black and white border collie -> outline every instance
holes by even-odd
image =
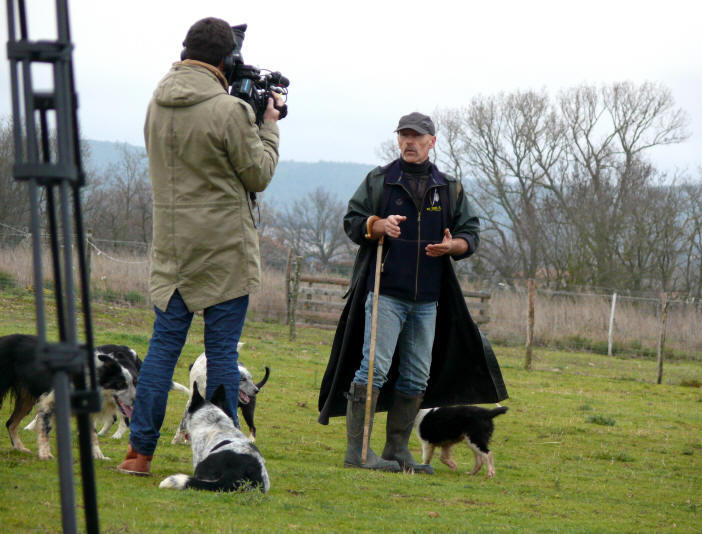
[[[101,428],[98,432],[98,436],[105,436],[115,422],[118,422],[118,428],[111,438],[119,439],[125,434],[128,429],[129,418],[123,413],[112,399],[103,399],[103,404],[101,413],[95,419],[95,424],[97,429],[101,424]],[[130,374],[135,385],[136,385],[141,367],[142,362],[137,353],[132,349],[123,345],[108,344],[96,347],[96,353],[111,357],[123,366]]]
[[[31,452],[23,444],[19,437],[18,430],[21,420],[30,413],[33,407],[37,405],[37,414],[33,423],[28,426],[37,431],[38,453],[40,459],[49,459],[53,457],[50,450],[49,439],[55,403],[54,393],[52,389],[52,376],[36,358],[38,337],[29,335],[15,334],[0,338],[0,404],[9,391],[15,399],[14,410],[6,424],[13,448],[26,452]],[[131,417],[136,393],[136,378],[117,360],[110,355],[95,351],[95,359],[97,380],[101,390],[103,408],[107,410],[117,409],[123,417]],[[100,450],[97,435],[93,428],[92,436],[93,454],[94,459],[110,460]],[[102,412],[98,417],[105,417]]]
[[[267,381],[270,374],[270,368],[266,365],[264,378],[259,383],[254,383],[252,375],[243,364],[238,363],[238,369],[240,374],[238,406],[250,432],[249,439],[253,442],[256,437],[256,429],[254,421],[254,416],[257,394]],[[207,360],[204,351],[190,367],[189,385],[191,393],[196,383],[200,391],[206,391]],[[191,400],[189,399],[186,405],[184,414],[178,429],[171,442],[173,444],[186,442],[185,419]],[[245,343],[238,342],[238,351]]]
[[[509,408],[501,406],[493,409],[488,409],[475,406],[460,405],[419,410],[416,417],[414,427],[422,446],[422,463],[427,464],[431,461],[434,451],[437,446],[441,448],[440,460],[452,470],[456,470],[457,466],[451,456],[451,450],[457,444],[465,440],[475,455],[475,464],[470,474],[474,475],[478,473],[483,465],[487,465],[487,476],[491,479],[495,474],[494,459],[488,445],[494,430],[493,418],[506,412]]]
[[[98,433],[99,436],[105,436],[116,421],[118,424],[118,428],[111,438],[116,439],[121,439],[128,429],[129,419],[110,398],[103,399],[103,408],[100,414],[95,420],[96,428],[102,425]],[[135,384],[137,383],[141,368],[142,362],[136,351],[129,347],[124,345],[107,344],[98,346],[95,350],[98,355],[103,354],[111,357],[127,369],[133,378]],[[190,396],[190,390],[186,387],[176,382],[172,381],[171,386],[171,390],[178,390]],[[30,430],[29,426],[25,428]]]
[[[234,424],[232,420],[223,410],[226,401],[224,387],[220,385],[214,393],[211,401],[207,401],[200,395],[197,382],[193,386],[193,395],[185,417],[185,425],[192,446],[194,472],[193,476],[182,474],[170,475],[159,484],[159,488],[182,489],[190,488],[214,491],[236,491],[242,489],[259,489],[265,493],[270,489],[270,483],[264,460],[258,449]]]

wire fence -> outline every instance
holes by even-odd
[[[535,289],[533,345],[571,349],[588,350],[606,354],[627,355],[655,358],[660,336],[663,304],[661,296],[630,296],[608,293],[551,291],[547,289]],[[666,346],[666,356],[670,358],[690,358],[702,361],[702,332],[699,327],[702,322],[702,306],[698,298],[666,298],[668,307]],[[528,304],[527,282],[522,285],[500,289],[493,292],[491,302],[491,321],[486,327],[492,339],[511,344],[524,343],[527,322]]]
[[[542,288],[536,290],[533,345],[582,350],[655,358],[660,328],[661,308],[661,295],[623,295],[617,292],[614,318],[611,322],[613,292],[586,288],[573,292]],[[89,236],[87,249],[92,299],[125,305],[148,306],[149,244],[144,242],[111,240]],[[482,327],[493,341],[513,345],[524,344],[527,318],[527,281],[514,281],[508,286],[497,284],[489,287],[476,281],[460,280],[464,290],[488,290],[491,294],[488,323]],[[264,320],[285,322],[287,311],[285,269],[289,250],[278,246],[265,246],[262,241],[263,279],[260,290],[251,295],[250,310],[253,317]],[[668,331],[665,345],[670,357],[702,359],[702,304],[699,299],[676,297],[668,300]],[[13,227],[0,223],[0,291],[25,290],[33,287],[32,240],[26,229]],[[45,241],[43,267],[46,281],[52,280],[48,236],[42,236]]]

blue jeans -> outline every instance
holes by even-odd
[[[159,438],[175,367],[186,339],[193,316],[177,290],[171,298],[165,312],[154,307],[156,316],[152,338],[138,378],[135,404],[130,424],[130,443],[137,452],[147,455],[153,454]],[[205,350],[207,357],[207,384],[205,398],[210,399],[219,384],[224,385],[228,406],[228,414],[238,426],[237,407],[240,375],[237,362],[238,358],[237,345],[243,328],[249,297],[245,295],[204,309],[205,335]]]
[[[396,346],[398,350],[399,364],[399,376],[395,388],[406,395],[415,396],[423,394],[428,384],[431,362],[436,320],[437,302],[415,302],[379,294],[375,352],[373,374],[373,386],[379,389],[386,383]],[[368,384],[368,376],[373,298],[373,293],[369,293],[365,303],[365,328],[362,363],[354,378],[355,383],[364,385]]]

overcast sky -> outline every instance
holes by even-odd
[[[698,0],[639,1],[601,0],[578,1],[497,0],[476,2],[453,0],[393,1],[238,1],[76,0],[69,2],[76,82],[80,100],[79,117],[83,138],[143,144],[142,129],[145,109],[154,87],[179,56],[185,34],[192,23],[206,16],[220,17],[232,24],[249,24],[242,52],[246,63],[283,72],[290,80],[289,116],[281,122],[281,159],[303,161],[345,161],[377,164],[377,146],[391,137],[399,116],[414,110],[430,113],[438,108],[466,105],[473,96],[541,88],[553,95],[566,88],[583,83],[600,85],[617,81],[660,82],[670,88],[677,104],[689,113],[692,138],[683,144],[658,150],[654,157],[663,168],[686,168],[696,174],[702,161],[702,6]],[[27,0],[31,39],[55,38],[54,1]],[[0,73],[0,114],[10,113],[9,64],[5,61]],[[4,5],[0,35],[6,60],[7,16]]]

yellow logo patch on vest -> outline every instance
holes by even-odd
[[[431,201],[431,205],[426,208],[426,211],[434,212],[438,212],[442,211],[442,209],[440,203],[440,198],[438,193],[439,192],[435,190],[434,189],[433,194]]]

